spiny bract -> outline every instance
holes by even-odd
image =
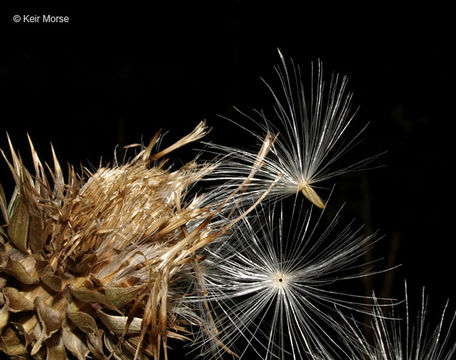
[[[0,274],[0,351],[13,358],[62,359],[69,353],[82,360],[90,353],[94,358],[103,359],[110,353],[117,359],[151,356],[158,360],[163,347],[166,355],[167,338],[185,339],[189,334],[188,325],[201,326],[201,315],[194,312],[180,300],[186,293],[173,290],[183,272],[187,273],[197,259],[194,252],[220,235],[225,229],[210,225],[213,214],[208,207],[201,206],[202,195],[187,199],[187,192],[193,184],[213,170],[214,165],[191,162],[174,171],[165,168],[165,161],[157,161],[176,148],[201,138],[208,131],[202,122],[194,131],[170,147],[156,154],[150,154],[159,137],[158,133],[148,147],[127,163],[111,167],[100,167],[97,171],[80,176],[69,166],[67,181],[53,151],[54,169],[50,171],[50,181],[30,141],[35,175],[31,175],[10,143],[11,160],[4,154],[16,183],[14,192],[8,205],[2,189],[0,207],[8,231],[2,231]]]

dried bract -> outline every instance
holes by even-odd
[[[229,220],[222,224],[211,224],[216,206],[202,206],[203,195],[187,196],[192,186],[214,169],[214,164],[197,164],[194,160],[175,170],[166,169],[163,157],[176,148],[201,138],[208,130],[201,122],[193,132],[169,147],[155,154],[151,153],[159,138],[158,133],[148,147],[139,152],[130,162],[78,175],[71,166],[66,180],[53,150],[54,165],[49,177],[30,141],[35,175],[30,174],[10,142],[11,160],[3,153],[16,183],[14,194],[8,204],[2,189],[0,204],[7,231],[2,231],[0,282],[0,350],[9,356],[61,359],[67,352],[82,360],[89,353],[97,359],[104,359],[110,354],[119,359],[149,356],[158,359],[166,350],[168,338],[186,339],[190,334],[189,325],[202,326],[202,316],[182,302],[185,292],[176,291],[174,287],[179,286],[182,275],[191,272],[195,262],[195,252],[223,234],[229,224]]]

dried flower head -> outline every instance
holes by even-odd
[[[181,299],[187,294],[178,290],[182,274],[190,273],[195,261],[195,252],[223,234],[229,223],[215,225],[210,222],[214,215],[214,207],[201,206],[203,196],[199,195],[189,198],[187,194],[192,185],[213,170],[214,164],[198,164],[193,161],[176,170],[167,169],[163,157],[176,148],[201,138],[208,130],[201,122],[194,131],[166,149],[153,155],[152,151],[159,138],[159,134],[132,160],[124,164],[100,168],[93,173],[79,175],[69,166],[67,181],[53,151],[54,169],[50,171],[51,181],[30,141],[35,175],[31,175],[10,143],[11,161],[4,155],[16,183],[14,193],[8,205],[2,189],[0,207],[8,232],[2,231],[0,254],[0,351],[9,356],[60,359],[68,353],[82,360],[89,354],[98,359],[106,359],[107,354],[119,359],[153,357],[157,360],[163,352],[166,358],[167,338],[187,339],[191,334],[189,326],[203,326],[203,317],[185,304]]]

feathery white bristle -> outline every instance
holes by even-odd
[[[259,132],[238,124],[242,128],[262,142],[265,133],[279,134],[269,154],[264,160],[264,164],[252,180],[248,192],[249,196],[255,198],[279,175],[283,177],[272,190],[270,196],[276,198],[280,198],[301,192],[318,207],[324,207],[324,203],[312,188],[316,184],[347,172],[362,168],[375,157],[364,159],[349,166],[338,168],[335,163],[357,143],[366,126],[348,137],[347,130],[353,119],[355,111],[352,111],[352,94],[347,91],[347,77],[336,74],[332,76],[328,85],[324,80],[322,63],[318,60],[316,68],[312,67],[309,87],[304,85],[300,68],[292,62],[290,67],[279,51],[282,65],[275,67],[282,88],[278,92],[265,82],[271,93],[275,103],[273,116],[268,117],[262,112],[257,112],[262,121]],[[223,157],[221,164],[209,179],[224,180],[231,188],[247,177],[257,156],[258,149],[246,150],[215,144],[209,144],[210,149]],[[252,121],[257,122],[252,117],[242,114]],[[306,187],[313,190],[302,191]],[[308,196],[309,191],[313,196]]]
[[[353,343],[347,342],[346,347],[353,359],[386,360],[448,360],[453,359],[456,352],[456,338],[452,334],[456,317],[456,312],[447,317],[448,301],[445,305],[438,323],[432,328],[428,316],[428,297],[422,288],[421,304],[417,317],[412,317],[409,308],[409,301],[407,293],[407,287],[405,287],[405,314],[398,314],[393,310],[391,317],[386,317],[378,304],[373,308],[372,319],[373,344],[370,344],[365,335],[352,319],[348,319],[345,315],[341,315],[343,321],[356,336],[357,341]],[[332,360],[334,357],[322,356],[327,360]]]
[[[359,229],[353,231],[349,225],[336,234],[338,215],[327,228],[320,229],[321,214],[316,223],[311,209],[304,214],[302,207],[294,210],[291,215],[284,212],[281,203],[276,207],[260,205],[256,213],[243,219],[229,239],[215,244],[205,254],[205,260],[201,262],[204,286],[205,296],[200,300],[208,304],[213,315],[213,323],[207,333],[212,333],[212,337],[201,345],[212,346],[212,351],[219,355],[224,351],[220,344],[233,351],[241,358],[248,358],[249,353],[254,352],[264,359],[301,359],[330,347],[337,347],[331,336],[332,331],[342,331],[337,323],[330,315],[335,306],[368,313],[365,297],[338,292],[330,286],[334,282],[364,276],[357,262],[374,240],[374,236],[364,237]]]

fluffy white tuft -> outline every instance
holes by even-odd
[[[292,62],[288,64],[279,51],[282,65],[275,67],[281,86],[280,91],[276,92],[271,86],[266,83],[274,99],[274,115],[269,120],[263,112],[257,112],[262,121],[259,131],[252,131],[238,124],[253,135],[261,144],[266,134],[278,134],[262,166],[251,181],[248,192],[251,197],[258,197],[278,176],[282,177],[271,192],[270,197],[281,198],[300,192],[317,207],[324,208],[324,202],[313,188],[316,184],[347,172],[363,168],[372,158],[365,159],[345,167],[336,167],[336,162],[353,147],[357,144],[365,126],[359,130],[349,134],[347,130],[353,119],[355,113],[352,109],[352,94],[347,91],[347,78],[334,73],[328,83],[324,80],[322,63],[318,61],[312,68],[309,87],[304,85],[300,68]],[[210,178],[214,180],[226,180],[225,187],[234,188],[239,182],[248,177],[257,158],[258,149],[246,150],[215,144],[207,144],[212,151],[222,156],[221,164]],[[258,123],[255,119],[243,114],[253,122]]]
[[[199,300],[211,309],[211,320],[204,332],[210,338],[202,341],[204,355],[211,351],[220,356],[228,349],[241,358],[249,358],[254,352],[263,359],[301,359],[313,356],[330,348],[343,352],[333,340],[334,334],[344,331],[331,316],[336,307],[369,313],[366,297],[341,292],[334,283],[367,275],[361,268],[363,264],[358,261],[375,240],[375,236],[363,236],[361,229],[353,230],[351,224],[338,231],[339,212],[324,229],[320,224],[324,211],[315,219],[311,209],[303,213],[303,207],[293,207],[292,214],[284,210],[283,202],[279,202],[277,206],[267,205],[259,207],[253,215],[245,217],[227,241],[217,243],[206,251],[204,260],[200,264],[203,278],[200,292],[206,294]]]

